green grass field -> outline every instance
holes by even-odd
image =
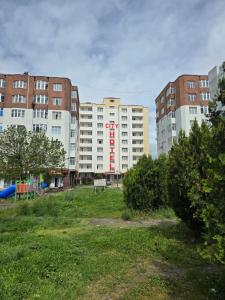
[[[96,225],[92,220],[104,219],[117,220],[127,211],[123,202],[122,191],[109,189],[95,194],[92,189],[79,188],[71,192],[66,192],[36,200],[19,202],[18,208],[0,211],[0,299],[136,299],[225,299],[225,272],[222,267],[208,264],[199,257],[197,250],[198,244],[193,240],[190,232],[179,221],[175,224],[166,226],[138,227],[115,227]],[[133,212],[128,212],[133,220],[137,222],[142,219],[155,218],[174,218],[173,211],[166,209],[153,214],[144,215]]]

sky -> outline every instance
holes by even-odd
[[[137,104],[149,106],[149,124],[150,148],[152,155],[156,156],[155,98],[169,81],[174,81],[180,74],[207,74],[212,67],[222,62],[225,58],[225,0],[219,0],[0,0],[0,73],[22,73],[27,71],[32,75],[41,75],[65,77],[70,78],[73,84],[78,86],[81,102],[91,101],[96,102],[101,102],[103,97],[119,97],[124,104]]]

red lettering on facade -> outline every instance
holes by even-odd
[[[115,156],[114,155],[110,155],[110,161],[114,161],[115,160]]]
[[[119,126],[119,124],[111,123],[106,123],[105,126],[105,128],[109,128],[109,144],[110,148],[109,163],[109,171],[111,172],[115,172],[115,165],[114,167],[115,161],[115,131],[111,129],[117,129]]]
[[[115,138],[115,131],[110,131],[110,138]]]

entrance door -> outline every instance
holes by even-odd
[[[57,186],[58,188],[58,184],[59,182],[58,177],[55,177],[55,184],[54,182],[56,188]]]

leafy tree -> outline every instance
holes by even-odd
[[[0,136],[0,177],[12,179],[25,179],[29,173],[35,175],[37,175],[49,169],[60,168],[64,166],[65,152],[62,146],[62,143],[57,140],[51,140],[42,132],[35,132],[27,131],[24,126],[14,127],[16,126],[9,126]]]
[[[204,123],[199,127],[196,121],[188,138],[181,132],[178,139],[178,143],[173,146],[169,154],[169,174],[168,178],[169,200],[177,215],[203,239],[204,243],[201,252],[203,256],[209,259],[225,263],[225,113],[225,78],[219,82],[219,92],[211,106],[210,126]]]
[[[201,216],[204,221],[206,229],[204,237],[205,243],[205,247],[202,252],[204,256],[212,260],[216,260],[222,263],[225,263],[225,114],[225,78],[219,81],[219,92],[213,103],[215,109],[212,111],[210,121],[212,125],[212,136],[210,140],[208,150],[210,157],[210,161],[208,171],[208,176],[206,181],[208,193],[206,203],[201,212]]]
[[[169,174],[168,185],[170,202],[177,215],[199,236],[204,231],[204,223],[201,218],[201,210],[206,201],[208,189],[207,188],[207,174],[210,158],[208,151],[210,136],[210,128],[204,121],[200,127],[195,120],[191,131],[189,137],[186,137],[184,132],[179,133],[178,142],[172,148],[169,154]]]

